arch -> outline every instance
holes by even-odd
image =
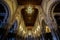
[[[34,8],[37,8],[38,9],[38,18],[37,18],[33,28],[30,30],[25,26],[23,18],[21,13],[21,11],[25,6],[28,6],[28,5],[26,5],[24,6],[24,5],[18,7],[18,9],[17,9],[17,17],[16,18],[18,20],[18,23],[19,23],[18,33],[17,34],[20,35],[21,34],[21,36],[25,37],[29,35],[31,36],[34,36],[34,37],[40,36],[41,33],[40,28],[41,25],[39,24],[39,22],[41,23],[41,21],[43,18],[42,18],[42,14],[41,13],[42,13],[42,10],[41,7],[37,5],[33,5],[34,6]],[[37,24],[35,25],[35,24]],[[40,18],[40,19],[39,18]],[[39,21],[40,20],[40,21]],[[38,33],[38,34],[37,33]]]
[[[8,5],[10,13],[9,11],[10,16],[9,14],[9,20],[8,18],[9,21],[8,22],[9,24],[13,22],[11,22],[13,18],[13,17],[15,14],[15,12],[17,8],[17,1],[15,0],[1,0],[3,1]]]
[[[47,14],[47,19],[48,25],[49,25],[51,29],[57,30],[57,25],[56,21],[54,17],[53,11],[55,7],[60,1],[58,0],[55,1],[49,4],[51,5],[48,5],[47,12],[48,16]]]
[[[58,32],[59,30],[58,30],[58,25],[55,17],[57,16],[57,14],[53,12],[56,12],[56,10],[54,10],[55,8],[60,3],[60,1],[56,1],[51,4],[48,10],[48,13],[51,19],[51,21],[50,21],[50,27],[51,27],[51,29],[53,32],[52,32],[53,38],[55,36],[57,37],[56,39],[59,39],[59,35],[58,34],[60,33]],[[55,31],[57,31],[56,33]],[[58,31],[57,30],[58,30]]]
[[[3,14],[5,15],[5,19],[7,19],[7,20],[4,21],[4,22],[2,22],[3,24],[1,24],[1,22],[0,23],[1,25],[0,25],[1,28],[3,26],[4,29],[5,25],[11,24],[13,22],[11,21],[13,19],[13,16],[15,12],[17,7],[17,3],[16,3],[16,0],[12,1],[12,0],[0,0],[0,4],[2,4],[5,7],[5,10],[6,10],[6,14],[8,14],[8,15]],[[6,17],[8,17],[6,18]],[[8,18],[8,19],[7,18]],[[4,25],[3,25],[4,24]]]
[[[55,13],[54,17],[56,21],[58,27],[59,25],[60,27],[60,18],[59,20],[60,16],[60,1],[55,7],[53,11],[53,13]]]
[[[9,7],[4,1],[0,1],[0,27],[2,27],[6,22],[7,24],[7,22],[9,15],[9,11],[10,13]]]
[[[57,9],[59,6],[58,5],[60,4],[60,1],[57,1],[55,2],[50,6],[50,8],[49,8],[49,14],[50,14],[50,16],[53,22],[56,22],[57,25],[59,24],[57,23],[57,19],[56,20],[57,16],[59,14],[60,11]],[[57,8],[56,7],[57,7]],[[56,14],[57,13],[57,14]]]

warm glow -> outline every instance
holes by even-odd
[[[31,30],[30,32],[29,30],[28,35],[32,35]]]
[[[26,33],[25,29],[24,31],[23,29],[23,35],[27,34]]]
[[[32,14],[33,12],[34,11],[32,6],[30,5],[29,5],[26,10],[27,13]]]
[[[20,24],[19,30],[22,31],[23,29],[23,28]]]
[[[48,33],[52,31],[50,29],[47,25],[46,27],[46,32]]]
[[[36,34],[36,29],[34,33]]]
[[[40,26],[38,24],[37,31],[41,30],[40,29]]]

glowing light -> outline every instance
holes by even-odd
[[[27,32],[24,30],[23,33],[23,35]]]
[[[50,28],[47,26],[46,27],[46,32],[51,32]]]
[[[28,35],[32,35],[31,30],[30,32],[29,30]]]
[[[23,28],[20,24],[19,30],[22,31],[23,29]]]
[[[41,30],[40,29],[40,26],[38,24],[37,31]]]
[[[26,10],[27,13],[32,14],[34,10],[33,11],[33,7],[29,5]]]
[[[34,33],[36,34],[37,31],[35,29]]]

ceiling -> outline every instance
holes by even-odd
[[[34,8],[34,12],[30,15],[26,12],[25,13],[25,9],[26,8],[22,9],[21,13],[22,13],[23,18],[26,26],[34,26],[38,13],[38,9]]]
[[[19,5],[30,4],[40,5],[42,1],[43,0],[17,0],[18,4]]]

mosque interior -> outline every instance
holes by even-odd
[[[60,40],[60,0],[0,0],[0,40]]]

